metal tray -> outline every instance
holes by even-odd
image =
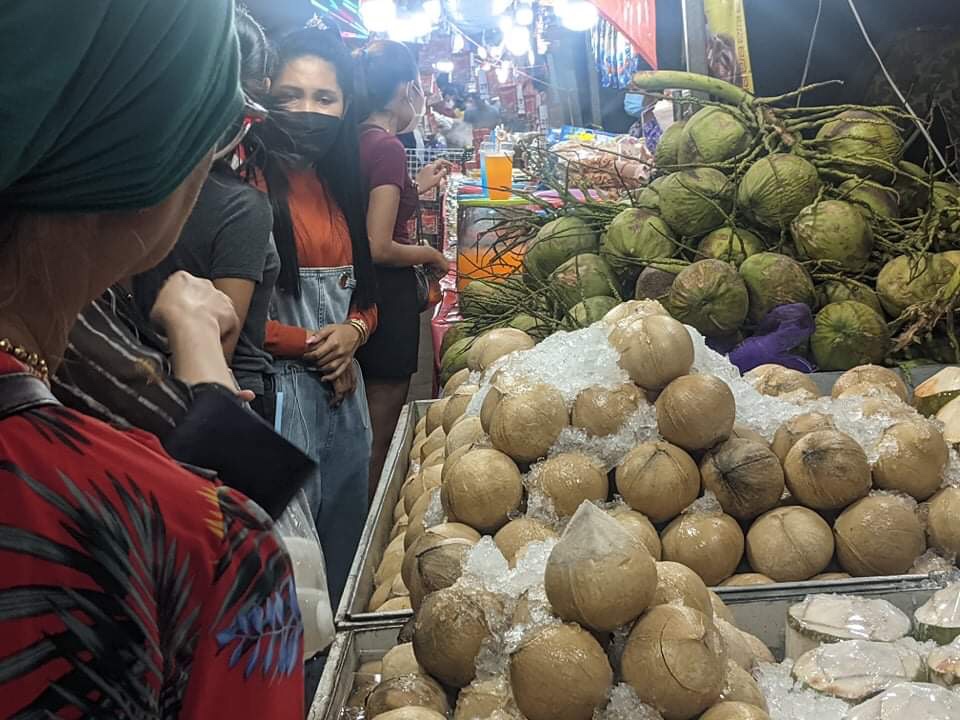
[[[393,525],[393,511],[399,499],[401,488],[405,480],[408,467],[408,457],[413,441],[416,424],[426,413],[433,400],[409,402],[402,410],[394,436],[391,443],[381,477],[335,619],[338,629],[373,623],[387,623],[398,620],[407,620],[412,615],[411,611],[372,613],[367,611],[367,606],[374,589],[374,576],[388,542]]]
[[[364,662],[381,659],[386,652],[397,644],[398,635],[404,623],[394,623],[389,625],[339,632],[331,647],[322,677],[307,716],[307,720],[339,720],[353,690],[354,674],[357,668]]]

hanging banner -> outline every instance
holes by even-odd
[[[652,69],[657,69],[656,16],[656,0],[592,0],[601,14],[625,36],[630,40],[636,51]]]
[[[747,37],[743,0],[704,0],[707,29],[707,66],[710,75],[736,85],[750,92],[754,89]]]

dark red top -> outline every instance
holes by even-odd
[[[303,716],[302,626],[290,562],[264,511],[241,494],[184,470],[169,458],[154,437],[138,430],[122,431],[57,404],[15,414],[0,421],[0,663],[0,717],[99,718],[154,720],[231,718],[301,720]],[[0,353],[0,376],[24,371],[23,365]]]
[[[408,225],[415,217],[419,200],[412,180],[407,171],[405,148],[398,138],[378,126],[370,125],[361,125],[359,143],[361,170],[367,182],[369,190],[386,185],[392,185],[400,188],[400,199],[393,239],[398,243],[413,244]]]

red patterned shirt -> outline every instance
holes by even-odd
[[[29,410],[0,421],[0,718],[100,718],[148,720],[233,718],[299,720],[303,717],[302,627],[290,562],[265,513],[243,495],[194,475],[175,464],[152,436],[137,430],[122,431],[57,404]],[[0,375],[22,372],[22,365],[0,354]]]

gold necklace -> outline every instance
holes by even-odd
[[[0,352],[11,355],[25,365],[26,365],[30,372],[44,382],[49,384],[49,371],[47,362],[36,353],[28,351],[26,348],[15,344],[7,338],[0,338]]]

